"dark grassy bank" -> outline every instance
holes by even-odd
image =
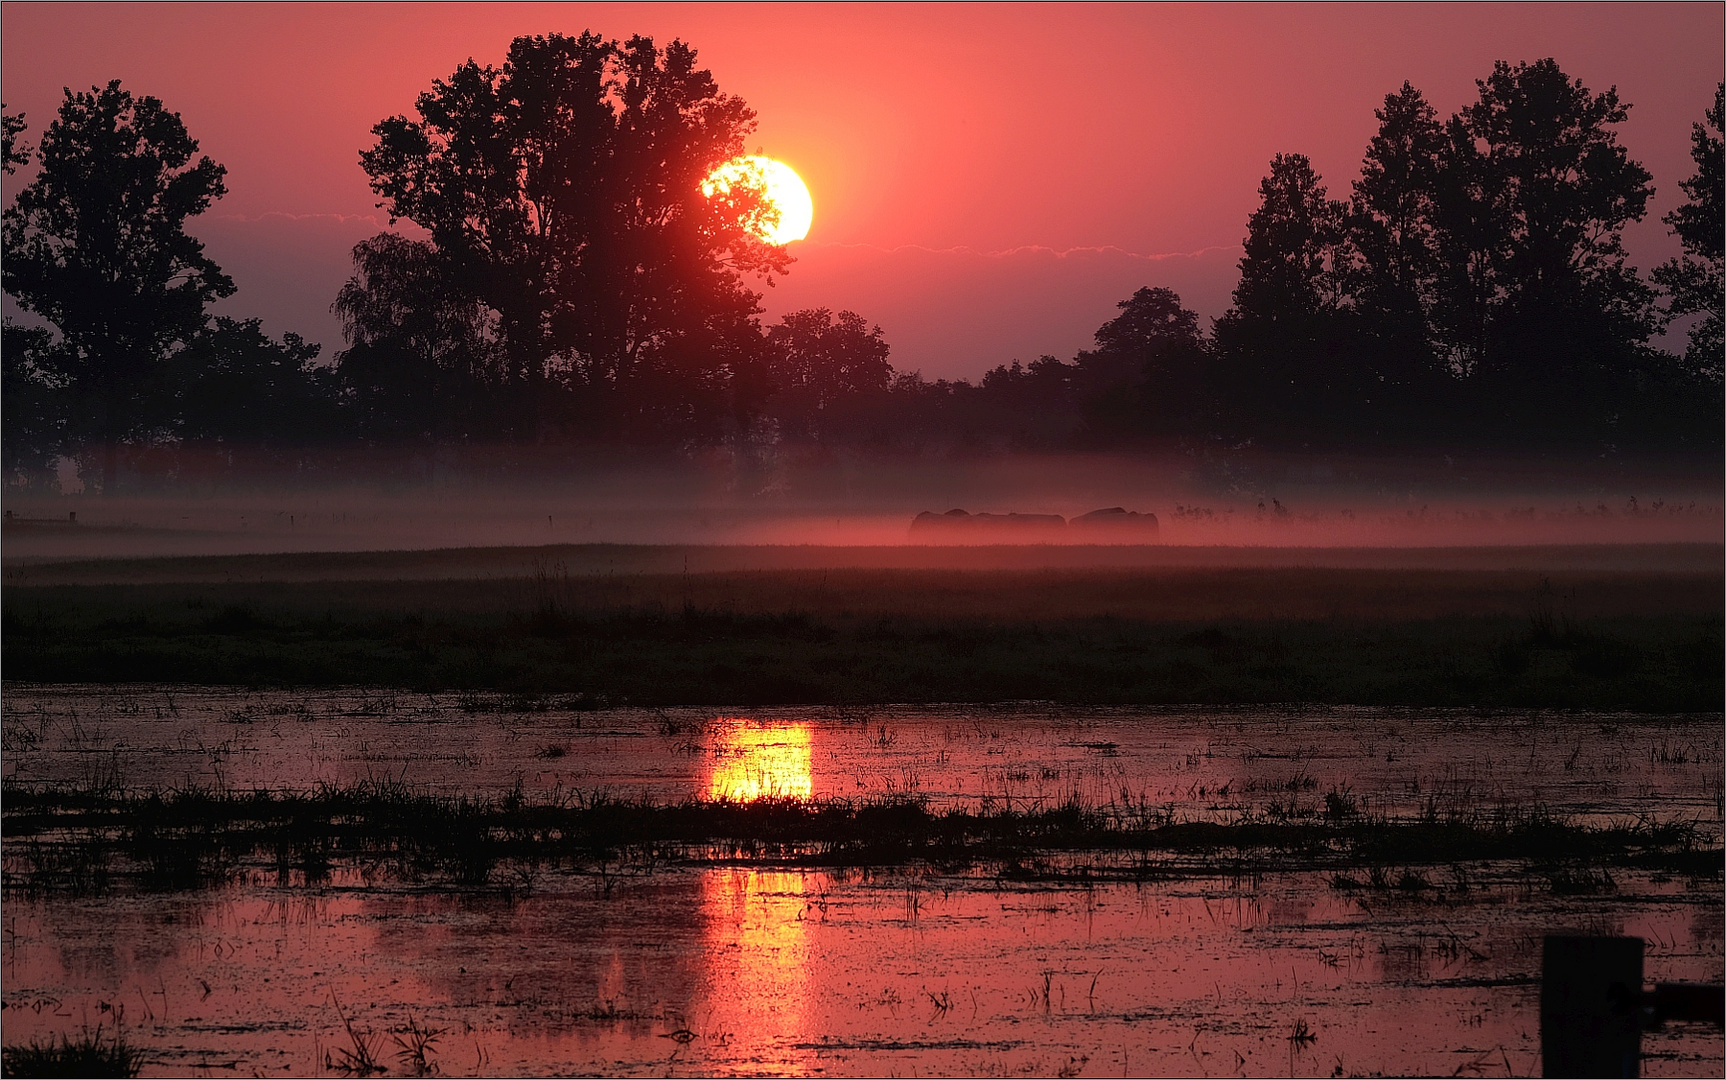
[[[1120,571],[812,571],[577,577],[554,573],[500,580],[10,586],[3,593],[3,664],[8,680],[52,682],[168,682],[269,687],[357,685],[560,694],[598,704],[736,705],[1038,700],[1103,704],[1233,704],[1299,701],[1367,705],[1563,707],[1667,711],[1718,711],[1723,696],[1720,574],[1538,574],[1525,572],[1235,568]]]
[[[314,551],[253,554],[133,556],[120,551],[99,557],[70,558],[64,553],[26,555],[8,548],[4,564],[5,583],[31,586],[162,583],[448,581],[468,579],[523,579],[544,568],[585,580],[639,581],[658,575],[692,575],[702,580],[753,572],[775,572],[794,582],[798,571],[923,571],[1044,572],[1310,568],[1367,571],[1423,570],[1485,572],[1516,570],[1550,574],[1638,572],[1670,575],[1719,573],[1726,551],[1720,543],[1669,542],[1417,547],[1336,547],[1208,545],[889,545],[559,544],[402,550]]]
[[[311,793],[178,791],[169,793],[9,788],[4,795],[8,888],[97,892],[118,886],[171,889],[203,887],[248,865],[319,881],[341,863],[395,879],[471,887],[508,885],[510,866],[561,865],[587,873],[688,861],[883,867],[915,863],[953,870],[981,867],[1003,877],[1146,877],[1231,871],[1323,868],[1336,871],[1337,888],[1423,887],[1424,875],[1387,876],[1385,867],[1415,868],[1462,861],[1522,860],[1557,888],[1609,887],[1611,867],[1634,867],[1710,881],[1720,876],[1720,849],[1692,824],[1642,822],[1590,828],[1533,809],[1507,808],[1396,819],[1359,813],[1345,793],[1331,793],[1321,810],[1282,813],[1228,823],[1180,822],[1156,807],[1063,805],[1034,811],[995,807],[934,813],[918,802],[696,802],[661,804],[592,798],[540,804],[516,796],[495,800],[438,797],[383,782]],[[1056,853],[1093,853],[1095,860],[1070,865],[1050,861]]]

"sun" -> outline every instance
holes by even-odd
[[[777,221],[761,223],[756,233],[767,243],[777,246],[804,239],[807,235],[813,219],[813,203],[807,186],[789,165],[766,156],[754,155],[733,159],[714,170],[701,185],[703,194],[709,197],[729,190],[734,183],[751,187],[759,186],[769,207],[777,211]]]

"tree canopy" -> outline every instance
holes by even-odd
[[[1261,188],[1261,207],[1250,217],[1234,307],[1217,323],[1215,345],[1222,378],[1231,383],[1233,434],[1287,443],[1371,437],[1468,438],[1498,445],[1570,443],[1630,437],[1629,402],[1672,401],[1683,381],[1647,343],[1663,321],[1654,290],[1630,263],[1622,240],[1625,226],[1644,217],[1653,191],[1650,174],[1619,144],[1615,129],[1629,114],[1614,89],[1595,94],[1548,59],[1513,66],[1502,61],[1477,85],[1478,98],[1444,123],[1412,84],[1387,96],[1349,204],[1331,201],[1305,156],[1278,154]]]
[[[1172,290],[1149,283],[1126,297],[1076,356],[1001,363],[973,384],[895,370],[886,332],[855,311],[815,306],[762,326],[758,285],[788,271],[789,253],[760,239],[774,212],[758,185],[703,183],[745,151],[755,114],[721,89],[687,44],[583,35],[515,38],[500,68],[469,61],[419,95],[412,113],[382,119],[360,160],[384,209],[416,230],[380,233],[352,248],[353,274],[333,300],[348,345],[329,366],[296,334],[271,339],[256,319],[212,318],[211,305],[236,289],[185,226],[225,194],[225,175],[163,104],[110,83],[66,98],[33,148],[23,118],[0,111],[4,173],[38,165],[4,215],[4,287],[30,319],[4,322],[1,446],[7,483],[47,475],[62,453],[100,464],[101,491],[115,491],[120,447],[207,444],[231,458],[243,446],[297,462],[323,445],[426,448],[481,444],[728,446],[751,461],[781,443],[937,452],[1181,445],[1196,455],[1246,448],[1586,451],[1594,459],[1629,451],[1714,450],[1721,442],[1724,83],[1692,133],[1694,175],[1679,183],[1687,201],[1664,217],[1684,251],[1646,277],[1628,260],[1623,231],[1647,214],[1653,179],[1617,140],[1629,108],[1612,88],[1596,94],[1550,60],[1495,66],[1467,105],[1446,119],[1408,82],[1386,95],[1348,198],[1335,197],[1304,154],[1275,154],[1248,222],[1231,307],[1209,330]],[[1684,358],[1665,352],[1653,335],[1674,319],[1690,319]]]
[[[1726,114],[1726,83],[1718,84],[1713,105],[1705,114],[1706,126],[1698,121],[1692,128],[1692,156],[1697,172],[1679,184],[1688,200],[1662,218],[1680,239],[1684,254],[1658,267],[1652,277],[1671,294],[1668,317],[1701,316],[1689,330],[1685,361],[1688,368],[1718,387],[1722,380],[1722,361],[1726,348],[1721,319],[1726,308],[1726,276],[1722,253],[1726,238],[1726,146],[1721,138]]]
[[[4,288],[24,309],[41,317],[58,331],[60,347],[52,354],[75,404],[70,420],[75,432],[108,446],[102,478],[110,488],[114,478],[114,445],[157,427],[164,412],[158,401],[172,392],[164,379],[169,358],[203,329],[207,304],[234,292],[234,284],[204,253],[202,243],[185,232],[185,223],[225,193],[223,166],[201,156],[179,117],[154,97],[135,98],[116,81],[88,92],[68,92],[37,148],[40,169],[4,214]]]
[[[516,38],[501,69],[468,62],[417,99],[417,118],[394,116],[375,125],[376,145],[360,158],[391,219],[406,219],[426,229],[440,289],[489,311],[481,328],[497,390],[508,402],[498,416],[521,418],[493,434],[537,438],[580,417],[590,428],[602,413],[626,426],[688,428],[693,406],[725,396],[759,335],[757,296],[743,285],[745,276],[781,274],[790,262],[786,252],[761,241],[755,227],[770,210],[758,189],[742,183],[709,198],[700,184],[716,167],[742,154],[755,115],[696,64],[696,50],[677,40],[662,48],[638,35],[621,44],[590,33]],[[368,303],[359,294],[378,285],[376,248],[355,251],[361,272],[343,293],[343,311],[358,311]]]
[[[1561,435],[1585,427],[1611,407],[1615,369],[1623,370],[1659,325],[1653,291],[1630,264],[1623,243],[1623,227],[1644,217],[1653,191],[1650,174],[1619,145],[1614,127],[1629,115],[1614,88],[1594,95],[1549,59],[1513,67],[1501,61],[1479,86],[1479,100],[1459,113],[1454,151],[1476,183],[1468,196],[1482,203],[1484,228],[1468,245],[1467,260],[1481,268],[1485,319],[1475,373],[1492,392],[1504,432],[1539,430]]]

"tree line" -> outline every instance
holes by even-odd
[[[303,338],[209,312],[236,288],[184,226],[225,194],[225,175],[161,101],[110,84],[66,96],[34,148],[22,116],[4,115],[4,171],[37,166],[4,213],[3,289],[33,320],[4,323],[4,471],[8,484],[35,482],[63,454],[112,492],[125,459],[150,446],[244,448],[292,458],[324,447],[824,444],[889,449],[1183,447],[1703,450],[1720,446],[1722,341],[1722,87],[1694,132],[1687,202],[1665,217],[1684,253],[1644,276],[1627,261],[1622,231],[1646,215],[1653,178],[1616,140],[1629,105],[1569,78],[1554,61],[1494,66],[1474,101],[1444,121],[1412,85],[1388,94],[1349,197],[1333,199],[1305,155],[1277,154],[1260,186],[1231,307],[1208,330],[1170,289],[1139,288],[1078,356],[998,366],[975,383],[895,371],[883,331],[852,311],[802,310],[764,326],[756,285],[788,272],[791,257],[758,237],[774,208],[748,183],[704,195],[701,180],[742,153],[756,117],[740,99],[724,93],[687,44],[581,36],[517,37],[499,68],[470,61],[417,97],[413,112],[380,120],[360,161],[392,223],[416,228],[373,236],[353,249],[353,274],[332,302],[347,344],[327,363]],[[1678,318],[1691,320],[1682,356],[1652,344]]]

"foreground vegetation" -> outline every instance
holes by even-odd
[[[1096,704],[1240,704],[1286,702],[1374,705],[1596,708],[1655,712],[1718,711],[1723,691],[1719,575],[1618,574],[1550,581],[1526,574],[1293,569],[1081,572],[820,571],[499,580],[12,586],[4,591],[3,662],[8,680],[38,682],[163,682],[270,687],[361,685],[547,694],[594,705],[740,705],[1041,700]]]
[[[143,1062],[143,1053],[117,1032],[107,1036],[99,1027],[73,1036],[61,1036],[42,1043],[33,1040],[24,1044],[6,1046],[0,1056],[0,1074],[9,1077],[64,1077],[69,1078],[132,1077],[137,1075]]]
[[[781,865],[883,867],[919,864],[951,871],[979,869],[1004,879],[1099,880],[1328,868],[1338,889],[1433,887],[1423,867],[1484,860],[1520,860],[1557,892],[1611,890],[1611,867],[1630,867],[1712,881],[1721,874],[1719,839],[1683,822],[1582,826],[1534,808],[1426,812],[1408,819],[1363,813],[1347,792],[1333,791],[1307,808],[1291,802],[1228,823],[1181,821],[1159,806],[1115,804],[1014,807],[1000,800],[937,813],[918,800],[689,802],[671,804],[576,796],[548,801],[443,797],[385,781],[307,791],[144,791],[9,786],[5,793],[5,831],[14,856],[5,872],[8,889],[102,892],[124,883],[148,889],[196,888],[225,880],[246,866],[275,871],[282,883],[323,881],[342,863],[366,876],[467,888],[526,887],[534,867],[563,867],[599,878],[683,862],[735,861]]]

